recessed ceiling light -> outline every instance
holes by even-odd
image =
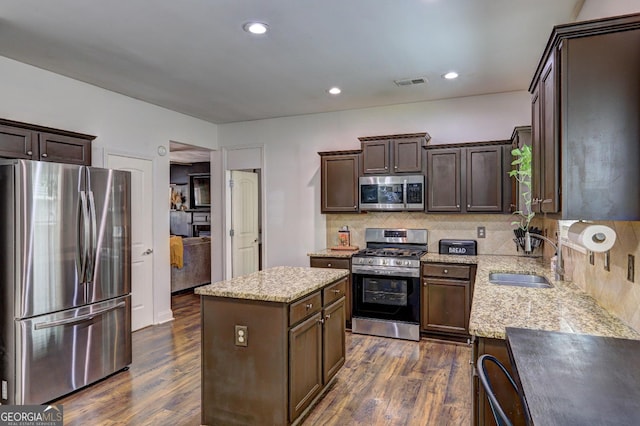
[[[454,79],[458,77],[458,73],[454,72],[455,71],[451,71],[443,75],[443,78],[448,79]]]
[[[333,95],[337,95],[341,93],[341,89],[338,87],[333,87],[329,89],[328,92],[329,93]]]
[[[243,29],[247,32],[258,35],[265,34],[268,30],[268,25],[264,23],[258,22],[248,22],[243,25]]]

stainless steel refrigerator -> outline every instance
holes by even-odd
[[[0,160],[0,335],[1,387],[0,404],[40,404],[51,401],[121,370],[131,363],[131,304],[130,173],[112,170],[73,165],[21,160]]]

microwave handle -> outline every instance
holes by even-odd
[[[408,208],[407,191],[407,179],[404,179],[403,182],[403,193],[404,207],[407,208]]]

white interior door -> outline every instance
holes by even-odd
[[[257,271],[259,266],[259,237],[258,214],[258,177],[256,173],[239,171],[231,171],[232,182],[231,193],[231,226],[233,231],[232,242],[232,276],[236,277]]]
[[[153,249],[152,226],[153,185],[152,176],[152,161],[111,154],[107,154],[106,167],[113,169],[124,170],[131,172],[131,207],[132,275],[131,279],[132,297],[132,330],[136,330],[153,324]]]

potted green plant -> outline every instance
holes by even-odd
[[[532,166],[532,151],[531,146],[526,144],[519,148],[515,148],[511,152],[514,159],[511,164],[516,167],[508,173],[510,177],[514,177],[519,185],[519,192],[522,203],[518,200],[517,210],[512,214],[520,216],[518,220],[511,223],[518,226],[514,231],[516,243],[528,254],[540,244],[540,239],[531,239],[529,232],[540,233],[540,230],[530,228],[530,223],[535,215],[531,207],[531,188]]]

